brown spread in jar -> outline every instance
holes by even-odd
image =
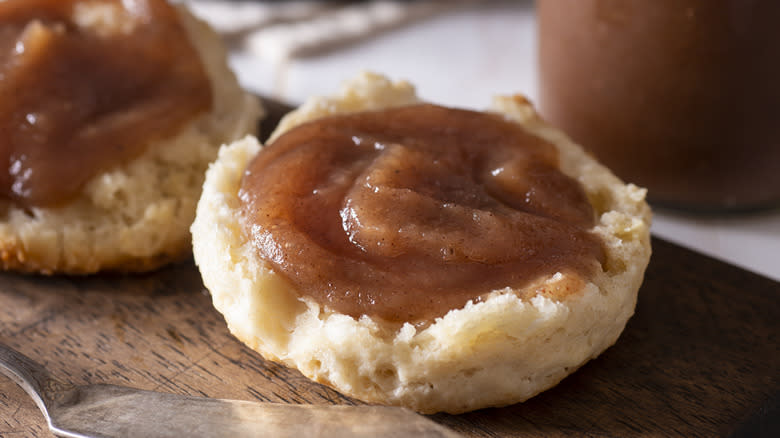
[[[780,2],[773,0],[540,0],[538,6],[540,101],[542,114],[592,152],[622,178],[648,188],[650,201],[691,210],[743,209],[780,204],[780,34]]]
[[[241,182],[242,224],[259,256],[290,281],[298,291],[337,311],[356,317],[365,314],[392,322],[427,322],[497,289],[521,287],[542,276],[562,272],[585,278],[599,268],[605,257],[600,240],[589,231],[596,219],[580,183],[559,171],[557,148],[498,115],[422,104],[378,111],[334,116],[300,125],[277,138],[250,163]]]
[[[0,195],[21,205],[56,205],[73,197],[92,176],[141,153],[150,142],[170,136],[196,115],[210,108],[212,99],[209,79],[179,19],[177,10],[163,0],[6,0],[0,2],[0,162],[5,170],[0,171]]]

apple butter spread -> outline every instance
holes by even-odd
[[[209,79],[174,7],[162,0],[6,0],[0,2],[0,164],[0,189],[2,196],[24,206],[54,206],[72,198],[91,177],[140,154],[150,142],[171,136],[196,115],[210,108],[212,99]]]
[[[422,323],[478,300],[491,291],[510,287],[515,289],[560,271],[585,280],[600,268],[605,258],[601,241],[589,231],[595,223],[594,213],[580,183],[560,172],[556,147],[498,115],[421,104],[384,110],[333,116],[303,124],[285,133],[260,152],[246,169],[239,192],[242,226],[258,255],[293,284],[297,291],[338,312],[356,317],[367,315],[387,321]]]
[[[540,90],[541,114],[591,151],[620,177],[646,187],[651,201],[692,210],[744,209],[780,204],[780,24],[780,1],[771,0],[543,0],[538,1]]]

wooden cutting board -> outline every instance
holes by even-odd
[[[780,307],[778,303],[780,284],[655,238],[653,257],[641,290],[637,311],[616,345],[552,389],[523,404],[454,416],[437,415],[432,418],[469,436],[703,436],[726,435],[737,429],[746,436],[764,426],[767,436],[778,432],[777,394],[780,389]],[[111,383],[153,390],[212,397],[292,403],[359,403],[282,366],[263,360],[229,335],[222,317],[212,307],[192,261],[142,276],[102,275],[88,278],[42,277],[0,274],[0,340],[45,365],[63,380],[75,383]],[[0,437],[49,436],[42,416],[21,388],[0,376]]]
[[[641,290],[636,313],[615,346],[552,389],[524,403],[504,408],[484,410],[457,416],[439,414],[431,418],[468,436],[488,437],[537,436],[619,437],[640,435],[671,436],[755,435],[780,436],[780,350],[777,343],[780,332],[780,284],[655,238],[654,253]],[[264,360],[230,336],[222,316],[214,310],[192,261],[149,274],[132,276],[104,275],[82,278],[25,276],[0,273],[0,340],[43,364],[61,379],[75,384],[106,383],[197,396],[290,403],[337,404],[359,403],[282,366]],[[50,437],[43,417],[29,397],[10,380],[0,376],[0,437]],[[290,106],[268,100],[264,101],[268,113],[260,132],[268,133]]]

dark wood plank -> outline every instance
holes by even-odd
[[[698,436],[727,435],[780,390],[778,341],[780,310],[777,300],[780,284],[656,239],[653,258],[641,291],[637,311],[617,344],[553,389],[525,403],[501,409],[489,409],[458,416],[438,415],[433,418],[470,436],[627,436],[631,435]],[[230,336],[220,315],[214,310],[191,261],[144,276],[100,276],[85,278],[43,278],[0,273],[0,340],[41,362],[61,378],[76,383],[111,383],[177,393],[214,397],[294,403],[357,403],[333,390],[311,382],[298,373],[260,358]],[[50,436],[34,403],[8,379],[0,378],[0,436]]]
[[[617,344],[553,389],[525,403],[505,408],[484,410],[458,416],[438,415],[433,418],[470,436],[629,436],[633,435],[696,436],[726,435],[735,430],[742,436],[780,436],[777,423],[780,358],[777,336],[780,332],[779,283],[656,239],[653,258],[641,291],[637,312]],[[0,340],[41,362],[61,378],[76,383],[113,383],[176,393],[225,398],[296,403],[358,403],[330,389],[309,381],[298,373],[262,359],[230,336],[220,315],[214,310],[191,261],[143,276],[98,276],[86,278],[47,278],[0,274]],[[34,403],[10,380],[0,377],[0,437],[50,436]],[[265,137],[290,106],[265,100],[270,112],[261,130]]]

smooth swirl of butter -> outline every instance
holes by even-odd
[[[541,276],[570,271],[586,277],[604,258],[599,240],[588,231],[594,224],[594,213],[579,183],[559,171],[557,148],[496,115],[423,104],[385,110],[332,117],[304,124],[284,134],[259,154],[248,168],[242,182],[243,224],[261,256],[305,295],[310,296],[336,310],[356,317],[365,314],[396,322],[428,321],[494,290],[519,287]]]

